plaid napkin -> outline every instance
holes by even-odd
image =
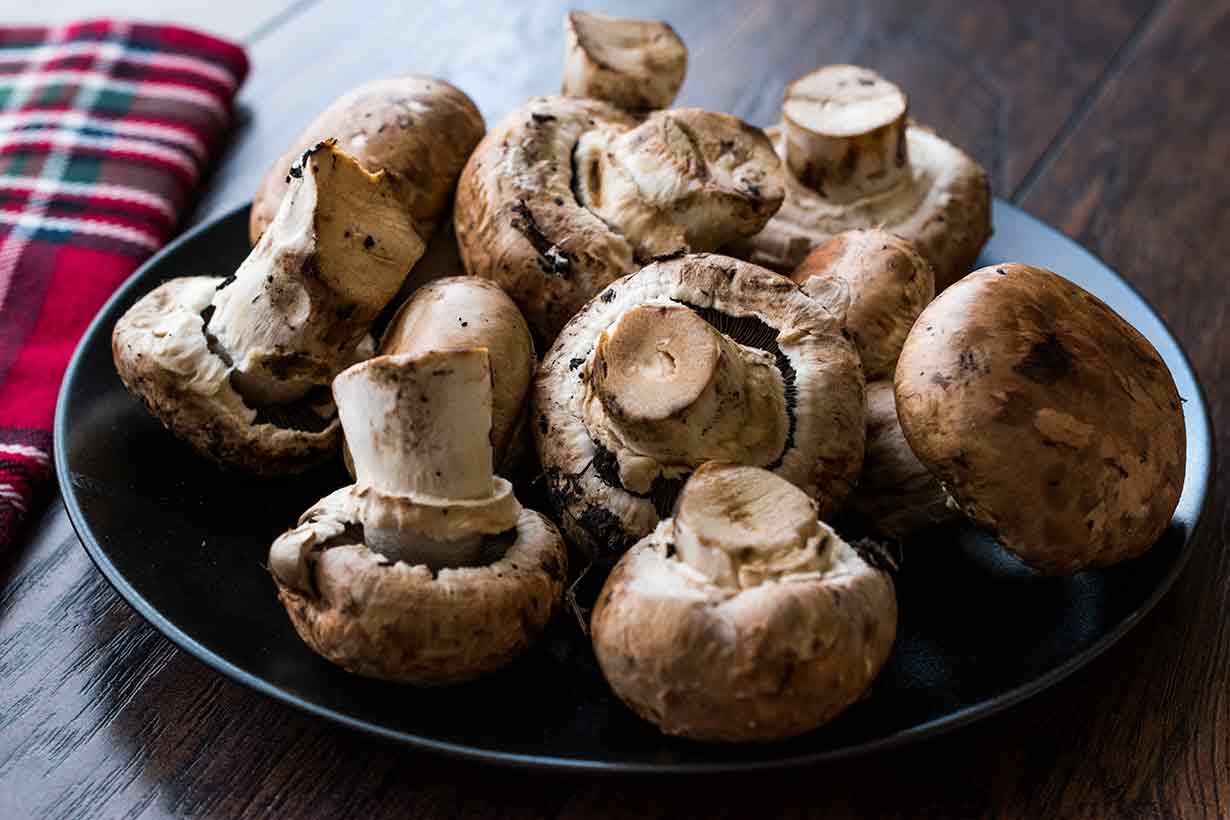
[[[56,28],[0,27],[0,552],[13,540],[37,493],[50,477],[51,429],[55,400],[65,367],[79,337],[111,292],[146,258],[175,233],[181,213],[229,127],[232,101],[249,68],[243,50],[233,44],[183,28],[107,21],[92,21]]]

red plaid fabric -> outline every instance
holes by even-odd
[[[56,396],[65,367],[78,338],[111,292],[146,258],[174,234],[182,211],[230,125],[232,101],[249,68],[243,50],[233,44],[179,27],[92,21],[61,27],[0,27],[0,551],[11,542],[50,474],[51,427]]]

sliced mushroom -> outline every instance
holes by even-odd
[[[491,439],[497,466],[502,472],[512,466],[520,452],[528,405],[527,396],[536,361],[533,341],[527,324],[514,303],[497,285],[485,279],[458,276],[437,280],[421,287],[399,310],[384,333],[379,350],[381,354],[419,354],[434,350],[486,347],[490,356],[493,384],[493,413]]]
[[[912,241],[934,270],[936,290],[941,290],[968,272],[991,233],[991,202],[987,174],[973,159],[926,128],[908,121],[906,95],[897,87],[869,69],[844,64],[821,68],[790,85],[785,92],[782,127],[768,131],[786,165],[786,197],[780,210],[760,234],[736,244],[735,250],[756,263],[787,272],[799,265],[814,246],[848,229],[879,227]]]
[[[272,545],[268,562],[282,601],[300,637],[318,654],[356,674],[396,681],[431,684],[473,679],[505,665],[537,639],[559,602],[567,572],[567,554],[559,533],[544,517],[519,505],[507,480],[493,476],[490,436],[492,412],[491,371],[487,351],[481,348],[376,357],[347,369],[334,381],[334,394],[356,467],[357,482],[322,499]]]
[[[759,232],[782,199],[781,167],[764,133],[728,115],[691,109],[657,112],[641,122],[603,102],[578,98],[546,97],[532,100],[512,113],[485,137],[467,164],[459,184],[454,219],[460,252],[468,274],[496,280],[519,306],[533,329],[548,342],[586,301],[613,280],[636,269],[654,256],[685,250],[711,250],[733,238]]]
[[[1140,555],[1155,543],[1170,521],[1184,482],[1186,436],[1180,397],[1165,363],[1147,340],[1100,300],[1051,271],[1019,264],[1005,264],[981,269],[950,288],[925,309],[904,345],[895,378],[897,413],[910,447],[972,520],[995,535],[1006,549],[1043,573],[1064,573],[1105,566]]]
[[[904,340],[917,317],[934,296],[934,272],[910,242],[883,230],[868,229],[843,232],[817,246],[793,272],[792,278],[807,294],[830,300],[834,291],[845,292],[847,300],[846,326],[859,351],[865,375],[869,381],[891,377]]]
[[[847,509],[859,524],[880,537],[901,540],[928,527],[958,518],[959,514],[937,480],[917,458],[906,440],[897,417],[892,379],[883,379],[867,383],[867,404],[866,447],[862,470],[857,483],[847,502]]]
[[[803,293],[786,278],[729,257],[699,254],[658,261],[608,287],[568,323],[542,362],[534,382],[534,431],[551,501],[567,534],[598,561],[609,561],[652,530],[669,511],[682,480],[704,461],[719,458],[767,468],[802,488],[827,516],[843,501],[862,463],[865,408],[863,377],[854,345],[842,333],[842,317]]]
[[[687,49],[670,25],[660,21],[617,17],[571,10],[565,17],[566,46],[562,95],[599,99],[631,112],[665,108],[673,102],[683,81],[687,65]]]
[[[394,194],[404,203],[422,240],[429,240],[442,216],[446,214],[460,170],[485,131],[481,114],[467,95],[445,81],[421,75],[406,75],[369,82],[343,95],[317,116],[265,175],[255,196],[250,215],[250,240],[253,245],[271,222],[290,183],[289,171],[303,151],[322,140],[333,138],[369,172],[384,170],[390,174]]]
[[[370,174],[328,140],[308,150],[290,173],[293,182],[272,224],[235,274],[225,279],[197,277],[170,280],[140,300],[115,325],[112,340],[114,361],[123,381],[173,433],[219,463],[271,476],[302,470],[332,454],[340,435],[327,385],[338,372],[372,352],[371,322],[394,294],[425,247],[403,207],[392,194],[393,183],[385,173]]]
[[[739,742],[780,740],[815,729],[845,710],[865,693],[888,658],[896,634],[897,608],[892,581],[818,520],[815,501],[783,479],[762,469],[710,462],[695,471],[680,495],[673,514],[623,556],[607,580],[593,612],[591,635],[598,662],[613,690],[629,707],[667,733],[707,741]]]

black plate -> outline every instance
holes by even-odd
[[[725,771],[812,763],[894,747],[984,718],[1058,682],[1114,643],[1158,601],[1186,562],[1211,477],[1212,451],[1207,410],[1194,374],[1175,340],[1142,299],[1110,269],[1071,241],[1009,204],[995,203],[995,235],[979,262],[1022,261],[1054,268],[1102,298],[1152,340],[1172,371],[1185,404],[1188,439],[1187,480],[1173,522],[1157,546],[1141,559],[1111,569],[1058,579],[1036,579],[1009,563],[974,559],[974,532],[955,530],[908,551],[898,582],[901,618],[896,650],[870,696],[829,726],[787,743],[734,749],[665,738],[624,708],[607,689],[574,625],[562,620],[545,644],[497,676],[460,687],[418,690],[353,677],[317,657],[296,638],[263,565],[270,542],[318,498],[346,481],[336,467],[276,484],[220,473],[171,437],[122,387],[112,364],[109,340],[114,321],[137,299],[167,277],[232,273],[247,252],[247,207],[184,235],[144,266],[106,305],[81,341],[62,387],[55,425],[56,468],[67,511],[90,557],[124,598],[171,641],[218,671],[264,694],[340,723],[430,750],[496,762],[543,767],[652,772]],[[962,595],[945,594],[960,583]]]

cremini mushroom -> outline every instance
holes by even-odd
[[[469,680],[505,665],[536,639],[559,602],[567,572],[567,554],[561,537],[549,520],[520,506],[508,481],[494,476],[489,438],[492,415],[491,372],[487,350],[480,348],[375,357],[345,370],[333,383],[334,395],[356,467],[357,482],[325,497],[302,516],[298,526],[279,537],[270,548],[269,565],[282,601],[299,635],[316,653],[356,674],[396,681],[429,684]]]
[[[859,351],[867,381],[891,377],[904,340],[917,317],[934,296],[934,272],[910,242],[880,229],[845,231],[818,245],[792,273],[792,278],[805,292],[831,300],[833,290],[845,293],[847,299],[846,326]]]
[[[653,529],[670,508],[682,480],[704,461],[717,459],[765,467],[802,488],[827,516],[844,500],[862,461],[865,410],[863,377],[854,345],[842,332],[842,317],[781,276],[727,256],[695,254],[655,262],[607,287],[565,326],[535,375],[532,426],[550,497],[564,530],[596,560],[608,562]]]
[[[512,300],[493,282],[476,277],[456,276],[433,281],[418,289],[396,314],[383,335],[379,349],[380,354],[416,354],[437,350],[485,347],[489,352],[493,384],[493,402],[491,439],[498,471],[504,472],[512,466],[522,449],[522,437],[529,403],[527,397],[536,362],[534,344],[527,324]]]
[[[895,375],[897,413],[909,446],[971,519],[994,534],[1005,548],[1043,573],[1061,573],[1108,565],[1142,554],[1158,540],[1170,520],[1184,483],[1186,437],[1181,401],[1169,369],[1149,342],[1106,304],[1054,272],[1019,264],[1003,264],[981,269],[949,288],[925,309],[907,339]]]
[[[274,220],[239,269],[230,278],[192,277],[169,280],[138,301],[115,325],[112,340],[114,361],[123,381],[173,433],[219,463],[271,476],[301,470],[333,454],[340,434],[328,386],[337,372],[373,352],[370,323],[397,292],[424,246],[386,173],[369,174],[330,140],[308,149],[289,173],[292,182]]]
[[[387,171],[395,193],[408,210],[420,237],[427,242],[450,204],[457,178],[466,160],[486,130],[480,113],[467,95],[447,82],[423,75],[404,75],[369,82],[346,93],[318,115],[267,172],[254,197],[249,223],[250,239],[253,246],[272,220],[290,182],[289,170],[304,150],[327,138],[336,139],[340,148],[355,157],[368,172]]]
[[[540,97],[513,111],[484,138],[466,165],[459,184],[453,222],[466,273],[495,280],[518,304],[532,328],[548,342],[585,302],[614,279],[634,271],[654,257],[683,250],[705,251],[760,230],[782,201],[781,165],[764,133],[726,114],[690,109],[657,112],[640,121],[602,101],[568,97]]]
[[[572,10],[565,17],[566,42],[562,95],[599,99],[631,112],[665,108],[673,102],[683,82],[687,65],[687,51],[681,39],[666,22],[617,17]]]
[[[881,227],[911,241],[934,269],[936,289],[941,290],[969,271],[991,232],[991,202],[987,174],[973,159],[929,130],[907,120],[907,97],[898,87],[867,68],[833,64],[814,71],[786,87],[782,125],[769,133],[786,166],[786,196],[781,208],[760,234],[737,244],[736,251],[752,261],[784,272],[795,268],[815,245],[842,231],[855,228]]]
[[[896,633],[897,609],[892,580],[817,519],[816,503],[794,485],[763,469],[710,462],[697,469],[683,488],[672,515],[622,557],[607,580],[593,611],[591,635],[597,660],[612,689],[632,709],[666,733],[707,741],[741,742],[781,740],[820,727],[859,699],[867,690],[888,658]]]

